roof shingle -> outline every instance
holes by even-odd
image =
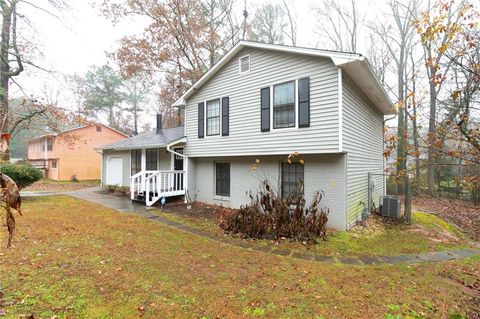
[[[113,143],[105,145],[99,147],[99,149],[127,150],[131,149],[148,148],[165,147],[172,142],[181,138],[184,137],[184,126],[174,127],[176,128],[163,129],[161,134],[157,134],[155,130],[147,132]]]

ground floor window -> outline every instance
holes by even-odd
[[[132,150],[131,153],[131,175],[133,175],[139,173],[141,170],[141,153],[142,153],[140,149],[136,150]]]
[[[57,161],[55,160],[54,159],[51,163],[51,165],[52,169],[56,169],[57,167]]]
[[[299,196],[303,194],[304,169],[304,166],[300,163],[283,163],[281,168],[282,172],[281,186],[282,196],[286,196],[293,195]]]
[[[216,181],[216,195],[221,196],[230,196],[230,163],[216,163],[216,175],[215,173]]]
[[[158,149],[147,149],[146,152],[146,170],[157,170],[158,156]]]

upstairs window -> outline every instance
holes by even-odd
[[[53,139],[49,138],[47,140],[47,151],[52,151],[53,149]]]
[[[250,71],[250,55],[248,55],[241,57],[239,60],[239,73],[245,73]]]
[[[101,132],[102,127],[98,125],[96,127],[96,132]]]
[[[273,86],[273,124],[274,128],[282,128],[295,127],[295,81],[291,81]]]
[[[207,132],[207,136],[210,135],[219,135],[220,131],[220,99],[216,99],[216,100],[207,101],[207,126],[206,130]]]

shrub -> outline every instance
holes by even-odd
[[[14,180],[18,187],[21,189],[26,187],[41,179],[43,176],[42,172],[38,169],[32,167],[32,166],[25,164],[20,164],[17,163],[13,164],[9,164],[3,165],[0,169],[1,172],[7,175]]]
[[[221,215],[219,225],[225,231],[239,234],[245,237],[253,238],[276,239],[284,237],[302,241],[315,242],[318,237],[326,240],[326,224],[328,220],[329,208],[318,208],[323,197],[323,193],[317,192],[314,194],[312,203],[306,208],[304,195],[291,195],[283,197],[272,187],[268,181],[263,181],[259,193],[253,197],[250,191],[251,204],[243,206],[237,210],[226,209]]]
[[[126,186],[110,185],[104,185],[103,188],[106,192],[122,195],[126,195],[130,194],[130,188]]]

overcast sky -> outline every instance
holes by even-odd
[[[47,95],[52,99],[58,99],[60,105],[67,108],[70,103],[69,94],[64,87],[63,74],[84,73],[90,65],[101,65],[109,61],[105,53],[114,51],[123,36],[141,32],[147,22],[140,20],[123,21],[115,25],[101,15],[99,6],[100,0],[69,0],[70,9],[62,13],[60,17],[56,18],[48,14],[24,7],[23,11],[32,21],[36,30],[32,35],[40,45],[39,50],[43,54],[35,59],[38,64],[47,69],[55,71],[54,77],[38,70],[26,72],[18,79],[24,89],[24,93],[35,96],[42,96]],[[317,18],[312,8],[318,2],[314,0],[289,0],[290,6],[296,11],[298,28],[298,45],[315,47],[318,43],[319,37],[314,31]],[[359,0],[358,4],[363,13],[372,16],[380,12],[379,8],[384,6],[385,1]],[[13,86],[12,95],[20,96],[21,92]],[[266,0],[250,1],[250,3],[257,5]],[[375,6],[370,6],[371,2],[375,2]],[[46,2],[46,0],[38,0],[38,2]],[[242,5],[244,1],[236,1]],[[360,43],[360,50],[363,49]],[[237,9],[241,12],[241,8]]]

